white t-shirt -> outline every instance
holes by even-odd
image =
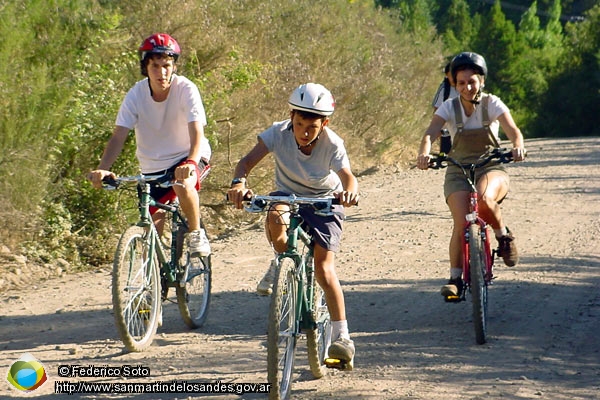
[[[197,121],[204,127],[206,123],[205,112],[200,94],[196,85],[187,78],[174,74],[167,100],[158,103],[152,99],[147,78],[136,83],[126,95],[116,118],[116,125],[135,130],[137,149],[136,154],[143,174],[167,169],[189,155],[191,143],[187,123]],[[209,161],[211,154],[211,147],[205,136],[201,143],[201,156]]]
[[[331,196],[333,192],[343,191],[343,187],[340,179],[336,172],[344,168],[350,168],[350,163],[342,139],[329,128],[325,127],[309,156],[299,151],[291,126],[290,119],[284,121],[276,122],[258,136],[273,154],[275,161],[275,180],[276,190],[291,194],[310,197]]]
[[[488,117],[490,121],[490,129],[498,141],[499,139],[499,126],[498,117],[510,110],[508,108],[497,96],[489,94],[488,111]],[[455,114],[453,106],[453,99],[449,98],[448,100],[444,101],[435,113],[446,121],[446,125],[450,133],[453,139],[457,131]],[[481,104],[477,105],[474,113],[468,118],[461,103],[460,108],[462,115],[463,129],[477,129],[483,127],[482,107]]]

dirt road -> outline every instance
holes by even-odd
[[[300,341],[297,356],[297,374],[292,393],[293,399],[415,399],[432,400],[473,399],[594,399],[600,397],[600,138],[527,141],[528,161],[510,166],[512,191],[504,204],[504,217],[516,237],[522,259],[516,268],[497,266],[495,283],[490,289],[489,341],[484,345],[475,344],[469,303],[445,304],[438,290],[448,276],[447,246],[451,221],[441,194],[443,171],[384,170],[360,178],[362,198],[360,207],[349,211],[342,249],[338,256],[339,275],[344,286],[351,333],[358,350],[353,373],[334,371],[321,380],[313,380],[308,369],[304,341]],[[26,397],[51,398],[216,399],[265,399],[265,394],[226,395],[220,394],[54,395],[54,381],[127,382],[183,381],[205,383],[266,383],[266,320],[269,299],[254,294],[255,285],[268,264],[271,255],[258,224],[228,238],[213,241],[214,273],[213,299],[207,324],[196,332],[186,329],[174,304],[165,304],[164,324],[150,350],[143,353],[124,353],[114,326],[111,308],[109,268],[45,281],[28,288],[8,291],[0,296],[0,370],[5,378],[10,365],[28,352],[45,365],[49,383]],[[59,378],[58,367],[64,364],[104,366],[141,365],[150,369],[149,378]],[[0,389],[0,398],[25,397],[3,380]]]

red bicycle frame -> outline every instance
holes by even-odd
[[[493,278],[493,262],[494,258],[491,246],[491,242],[487,223],[478,215],[478,194],[476,190],[472,190],[470,193],[469,200],[470,205],[469,212],[465,217],[466,221],[465,222],[464,234],[462,238],[463,275],[463,279],[466,285],[470,286],[470,261],[469,236],[470,226],[473,224],[478,224],[480,228],[480,234],[482,238],[482,243],[484,243],[485,255],[485,267],[486,271],[485,276],[485,280],[486,284],[489,284]]]

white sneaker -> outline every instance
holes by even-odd
[[[210,244],[206,235],[204,229],[192,231],[187,233],[186,237],[186,241],[190,257],[205,257],[211,254]]]
[[[339,338],[331,344],[328,350],[328,354],[329,358],[342,360],[345,364],[344,369],[349,371],[353,370],[353,364],[355,352],[355,348],[354,343],[351,339],[347,338]]]
[[[272,294],[272,292],[275,276],[276,270],[278,266],[277,260],[276,258],[272,260],[268,270],[263,277],[257,286],[257,293],[260,295],[267,296]]]

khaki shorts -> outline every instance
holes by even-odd
[[[466,177],[460,169],[453,165],[449,165],[445,174],[444,189],[444,194],[446,201],[450,194],[460,191],[472,191]],[[509,178],[508,174],[503,166],[499,164],[490,165],[480,168],[475,171],[476,184],[481,177],[481,176],[490,171],[502,171],[506,176],[507,182],[509,182]]]

